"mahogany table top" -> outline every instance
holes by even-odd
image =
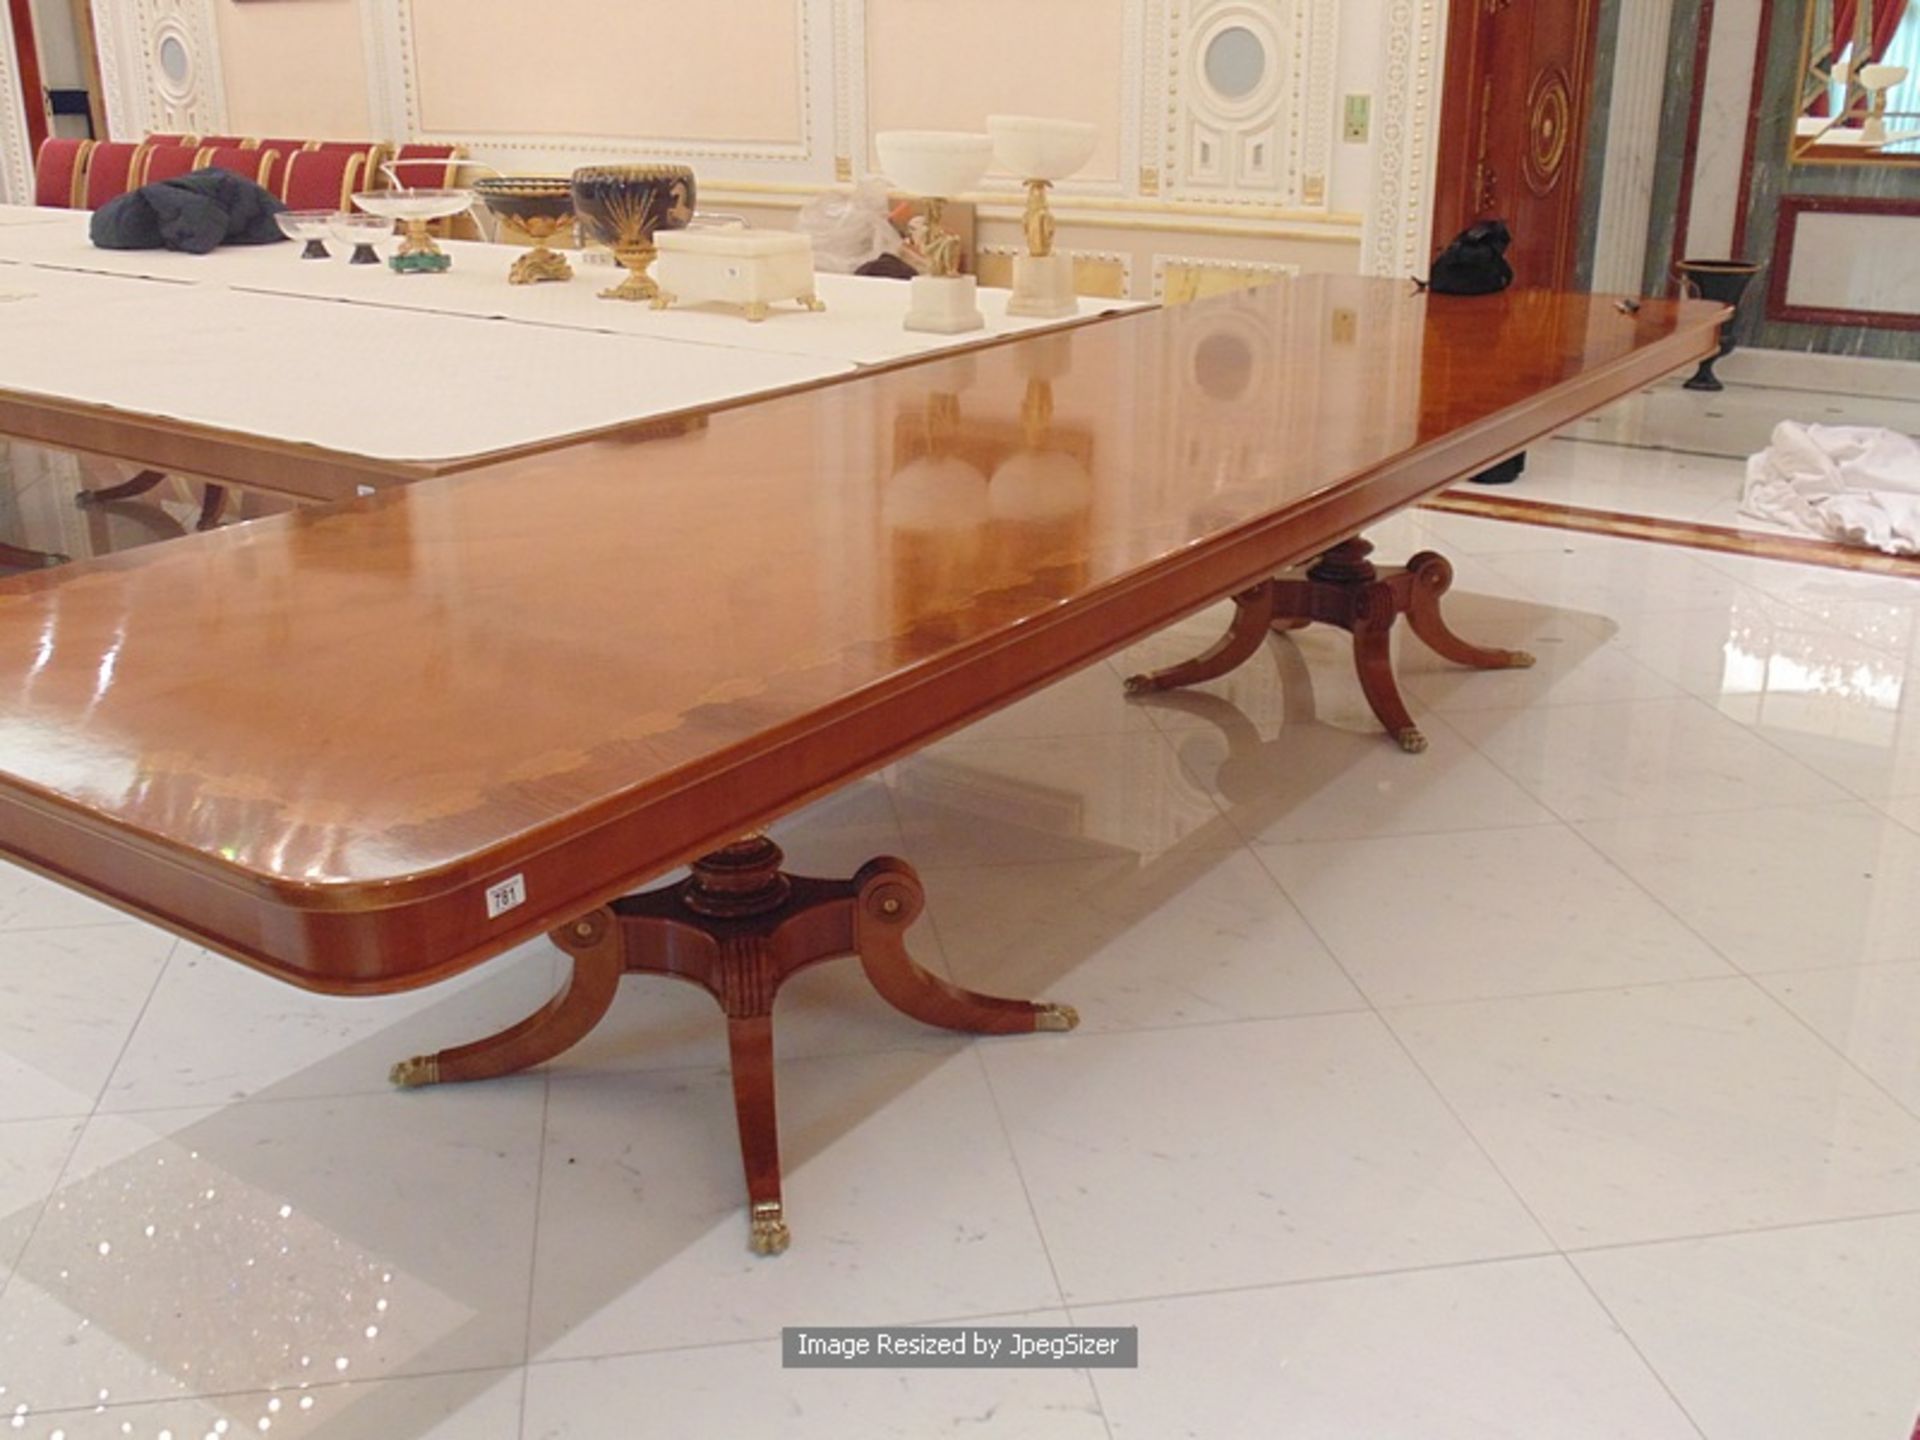
[[[1529,291],[1471,300],[1416,296],[1405,283],[1321,276],[936,360],[724,412],[675,434],[597,440],[454,476],[0,583],[0,851],[299,984],[340,993],[404,989],[479,962],[1359,529],[1714,348],[1722,307],[1652,300],[1630,315],[1608,298]]]

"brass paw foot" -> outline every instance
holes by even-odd
[[[1429,741],[1417,727],[1409,727],[1396,733],[1394,738],[1404,752],[1412,754],[1422,753],[1428,749]]]
[[[799,302],[807,312],[822,312],[826,310],[826,304],[815,295],[801,296]]]
[[[1518,669],[1525,669],[1534,667],[1536,663],[1536,658],[1532,653],[1523,651],[1513,651],[1508,653],[1507,668]]]
[[[1152,676],[1147,674],[1137,674],[1124,678],[1123,689],[1125,694],[1134,695],[1154,693],[1157,689]]]
[[[438,1055],[423,1055],[409,1058],[394,1065],[389,1072],[390,1083],[400,1088],[416,1088],[439,1083]]]
[[[1066,1032],[1076,1028],[1081,1021],[1077,1011],[1073,1006],[1061,1004],[1045,1004],[1035,1013],[1035,1032]]]
[[[752,1206],[750,1222],[750,1250],[758,1256],[773,1256],[784,1252],[789,1246],[791,1237],[789,1229],[784,1219],[782,1202],[777,1201],[756,1203]]]

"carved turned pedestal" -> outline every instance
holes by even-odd
[[[1328,550],[1308,566],[1261,583],[1235,597],[1236,614],[1227,634],[1201,656],[1156,672],[1127,678],[1128,693],[1148,693],[1195,684],[1227,674],[1253,656],[1271,631],[1295,629],[1314,622],[1334,624],[1352,633],[1359,680],[1370,706],[1390,735],[1408,752],[1422,752],[1428,745],[1404,704],[1391,665],[1390,638],[1394,622],[1403,614],[1417,636],[1445,659],[1480,669],[1526,668],[1536,663],[1530,653],[1473,646],[1450,629],[1442,616],[1439,602],[1454,580],[1450,562],[1435,552],[1416,553],[1404,566],[1382,572],[1370,561],[1373,545],[1356,537]]]
[[[773,1069],[772,1014],[777,990],[788,977],[814,963],[853,953],[875,989],[895,1008],[930,1025],[974,1033],[1006,1034],[1071,1030],[1079,1017],[1067,1006],[1002,999],[960,989],[917,966],[906,949],[905,933],[924,908],[924,890],[912,867],[893,857],[875,858],[848,881],[786,875],[781,850],[771,839],[756,834],[699,860],[688,879],[672,887],[622,898],[552,932],[551,939],[574,959],[569,985],[536,1014],[495,1036],[395,1065],[393,1083],[410,1086],[493,1078],[549,1061],[579,1041],[603,1019],[624,973],[667,974],[705,986],[726,1014],[737,1115],[751,1214],[751,1245],[758,1254],[778,1254],[790,1242],[782,1201]]]

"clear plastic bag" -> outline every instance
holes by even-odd
[[[815,268],[821,272],[850,274],[881,255],[898,255],[902,247],[901,237],[889,219],[887,182],[870,178],[851,189],[828,190],[807,201],[798,214],[797,229],[811,238]]]

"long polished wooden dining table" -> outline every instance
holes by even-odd
[[[402,1084],[485,1078],[551,1059],[599,1022],[624,972],[668,973],[706,985],[727,1014],[755,1249],[785,1246],[772,1079],[773,993],[797,968],[852,953],[883,996],[908,1015],[955,1029],[1005,1033],[1069,1027],[1067,1006],[970,994],[914,964],[905,940],[924,895],[907,861],[879,856],[847,880],[789,876],[759,827],[1216,600],[1257,590],[1290,565],[1342,549],[1370,524],[1713,350],[1722,307],[1526,291],[1468,300],[1418,294],[1403,282],[1318,276],[1173,310],[1149,311],[851,378],[716,413],[696,429],[618,431],[381,493],[0,583],[0,852],[297,986],[372,996],[442,980],[543,932],[573,959],[571,982],[544,1010],[501,1035],[400,1065]],[[637,896],[634,887],[690,861],[685,882]]]

